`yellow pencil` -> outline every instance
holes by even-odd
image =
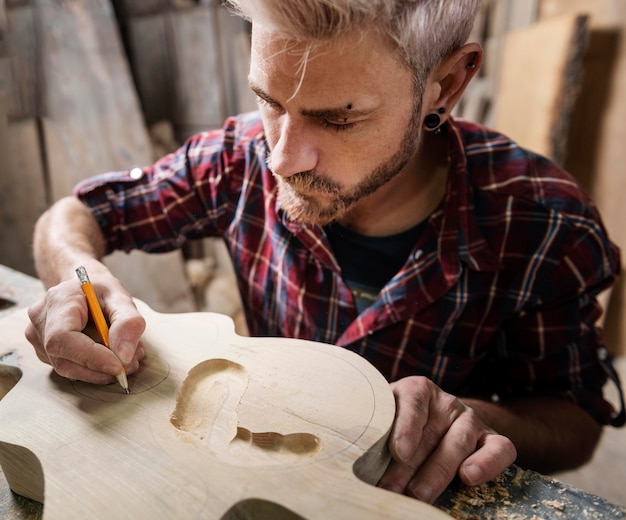
[[[76,273],[80,281],[82,289],[86,297],[88,306],[97,329],[105,346],[110,349],[109,340],[108,327],[96,294],[87,274],[86,270],[82,265],[76,269]],[[130,393],[124,367],[122,365],[122,372],[116,376],[120,385],[124,390],[126,394]]]

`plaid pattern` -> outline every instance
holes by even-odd
[[[569,175],[544,158],[528,152],[500,134],[461,119],[447,123],[451,161],[446,194],[440,208],[429,217],[427,227],[402,269],[382,290],[376,302],[359,316],[322,228],[291,223],[280,208],[274,180],[266,165],[267,146],[258,113],[251,113],[228,119],[223,129],[194,135],[178,151],[145,168],[138,180],[127,171],[109,173],[85,181],[76,187],[75,194],[90,207],[107,237],[109,249],[165,251],[179,247],[187,240],[210,236],[223,236],[232,256],[251,335],[301,338],[335,344],[358,352],[373,364],[390,380],[417,374],[427,376],[449,393],[490,398],[537,394],[562,396],[577,402],[602,423],[624,421],[602,397],[602,387],[612,370],[595,324],[600,314],[595,295],[612,284],[619,270],[619,251],[608,239],[594,204]]]

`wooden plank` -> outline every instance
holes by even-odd
[[[47,2],[38,7],[38,15],[41,21],[40,44],[39,48],[43,79],[42,98],[44,125],[52,201],[67,195],[78,181],[103,171],[119,169],[137,164],[148,164],[152,159],[150,143],[114,20],[108,3],[100,0],[92,0],[83,3]]]
[[[97,173],[151,163],[153,159],[151,143],[142,116],[111,8],[108,0],[93,0],[69,3],[57,0],[38,4],[36,14],[39,20],[38,45],[37,49],[42,79],[37,86],[42,108],[41,125],[44,141],[47,173],[49,182],[49,200],[53,201],[69,194],[77,182]],[[175,294],[175,308],[189,310],[193,309],[193,297],[189,284],[184,275],[182,253],[176,252],[162,257],[135,255],[131,258],[119,253],[127,261],[119,262],[113,258],[106,260],[116,267],[112,270],[124,283],[134,288],[136,296],[144,298],[160,310],[165,310]],[[149,273],[160,270],[168,272],[168,277],[150,277]],[[178,290],[173,292],[170,284],[176,284]]]
[[[258,110],[256,98],[248,86],[248,78],[250,59],[250,36],[248,23],[242,19],[231,14],[225,8],[220,8],[217,12],[217,31],[222,59],[221,72],[223,76],[224,92],[226,100],[226,115],[232,115],[249,111]]]
[[[173,119],[175,106],[174,71],[169,49],[172,44],[171,28],[166,15],[161,13],[152,15],[129,18],[125,21],[129,58],[146,122],[150,126],[160,121]]]
[[[172,122],[177,140],[182,142],[191,134],[211,128],[220,127],[228,115],[256,109],[256,102],[247,85],[250,43],[247,23],[232,16],[220,5],[214,3],[187,9],[172,9],[145,16],[129,16],[122,21],[126,29],[130,60],[147,123],[151,125],[166,118]]]
[[[568,127],[579,84],[582,67],[582,57],[586,42],[586,16],[569,15],[533,25],[528,28],[508,33],[505,39],[496,96],[495,128],[513,138],[523,146],[561,163],[564,158]]]
[[[79,519],[122,515],[129,518],[415,518],[443,520],[451,517],[429,504],[373,486],[389,463],[389,451],[384,449],[395,414],[394,398],[388,383],[372,365],[353,352],[330,345],[284,338],[245,338],[235,335],[230,318],[210,313],[158,314],[137,302],[148,323],[143,340],[147,354],[142,371],[129,377],[131,394],[126,396],[118,385],[99,387],[50,376],[50,367],[40,362],[22,334],[28,315],[21,311],[1,323],[0,351],[15,350],[22,377],[0,403],[0,463],[13,491],[43,502],[47,519]]]
[[[564,518],[579,518],[582,513],[585,518],[606,519],[624,518],[626,509],[609,503],[598,496],[586,493],[532,471],[528,471],[512,466],[493,480],[476,487],[466,486],[457,481],[453,482],[436,502],[435,506],[447,512],[458,520],[474,520],[478,518],[514,518],[518,520],[534,520],[538,518],[560,520]],[[0,295],[8,295],[16,304],[12,309],[0,310],[0,324],[0,389],[5,388],[5,392],[0,391],[0,398],[16,385],[15,367],[21,363],[9,331],[2,324],[8,322],[9,316],[31,304],[43,294],[43,287],[38,280],[0,266]],[[0,469],[0,518],[10,518],[16,520],[38,520],[42,518],[42,504],[12,493]],[[603,497],[625,506],[623,492],[623,479],[615,478],[612,483],[613,495],[607,497],[601,484],[603,479],[597,479],[595,487]],[[616,461],[623,459],[619,435],[624,436],[626,430],[605,433],[615,439],[612,451],[604,452]],[[599,474],[603,474],[604,466],[600,465],[606,458],[601,459],[596,456]],[[622,363],[617,369],[626,376],[626,364]],[[14,353],[6,355],[3,345]],[[0,415],[3,408],[0,402]]]
[[[610,235],[622,250],[626,251],[626,208],[622,197],[626,190],[626,148],[624,144],[624,122],[626,118],[626,52],[623,44],[626,33],[626,3],[622,0],[541,0],[540,19],[547,20],[568,14],[586,12],[590,14],[591,28],[589,48],[584,60],[584,72],[581,92],[572,117],[572,123],[568,138],[571,143],[565,162],[566,169],[583,182],[600,208]],[[605,321],[605,341],[610,352],[614,355],[626,355],[626,283],[623,276],[613,290]]]
[[[177,140],[181,143],[191,134],[211,128],[221,127],[226,115],[226,104],[218,43],[216,36],[216,7],[202,6],[191,9],[171,10],[148,16],[130,18],[125,22],[128,29],[129,52],[140,98],[149,125],[166,118],[171,121]]]
[[[208,129],[221,127],[227,114],[224,77],[217,36],[218,12],[219,6],[200,6],[193,9],[173,11],[168,15],[172,32],[172,59],[175,64],[174,89],[176,93],[173,123],[176,137],[180,141],[193,134]]]
[[[479,41],[485,50],[483,64],[477,75],[470,84],[454,111],[455,115],[490,126],[494,126],[494,104],[493,100],[497,87],[502,58],[502,50],[503,40],[510,31],[523,28],[535,22],[537,16],[538,0],[500,0],[483,2],[470,37],[470,41]]]
[[[6,158],[8,149],[7,136],[7,128],[8,124],[7,115],[7,70],[8,66],[3,44],[0,48],[0,182],[4,179],[9,177],[9,166]],[[4,5],[3,2],[0,6],[0,43],[4,42],[6,38],[6,29]],[[3,206],[0,204],[0,259],[4,254],[4,250],[2,243],[4,240],[4,219],[2,213]],[[0,309],[12,304],[11,300],[5,297],[0,294]]]
[[[10,119],[31,119],[37,117],[37,109],[36,86],[38,82],[36,51],[37,43],[37,34],[34,7],[27,5],[23,5],[6,10],[6,50],[8,61],[6,84],[8,89],[7,108],[7,114]]]
[[[122,18],[133,16],[149,15],[167,9],[171,6],[171,0],[113,0],[113,5]]]
[[[525,28],[534,23],[537,19],[537,12],[539,8],[539,0],[509,0],[508,15],[507,31],[512,31]]]
[[[3,166],[7,170],[0,178],[0,263],[30,274],[35,273],[31,250],[32,236],[35,223],[47,207],[44,180],[44,172],[40,152],[40,142],[36,121],[31,119],[13,122],[7,125],[1,138],[6,144],[6,150],[3,154]]]
[[[37,219],[46,208],[45,178],[41,155],[37,122],[35,118],[34,71],[34,46],[29,42],[33,39],[34,27],[32,8],[22,7],[7,14],[5,4],[0,7],[2,14],[0,20],[2,39],[0,63],[0,263],[30,274],[34,273],[31,249],[33,227]]]
[[[177,9],[192,8],[198,5],[217,5],[220,0],[113,0],[113,4],[116,10],[122,19],[133,17],[148,15],[152,15],[158,13],[168,11],[173,8]]]
[[[622,9],[622,14],[625,6],[623,0],[539,0],[538,15],[540,20],[545,20],[567,14],[580,13],[586,13],[590,14],[595,23],[599,22],[599,18],[604,18],[606,23],[614,23],[619,19],[618,14],[619,10]]]

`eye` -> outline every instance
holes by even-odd
[[[278,104],[265,98],[258,95],[256,95],[256,98],[260,108],[262,106],[271,109],[275,111],[280,112],[282,111],[282,107]]]
[[[358,123],[354,122],[347,122],[347,119],[340,122],[334,122],[326,120],[322,120],[322,124],[325,129],[330,129],[334,130],[338,132],[342,131],[346,131],[354,127]]]

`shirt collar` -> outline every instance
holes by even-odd
[[[489,272],[499,270],[501,266],[497,255],[491,248],[481,233],[477,218],[466,154],[462,131],[451,117],[442,128],[447,133],[449,145],[448,152],[450,165],[445,196],[440,210],[442,219],[438,242],[438,254],[446,278],[456,278],[460,271],[460,261],[473,270]],[[320,237],[324,232],[317,226],[305,226],[290,220],[280,206],[280,197],[277,195],[276,211],[279,218],[287,229],[296,236],[308,235],[308,240],[304,240],[309,246],[314,245],[317,250],[321,247]],[[328,251],[324,251],[324,259],[328,262],[334,263]]]
[[[443,203],[443,213],[439,241],[440,256],[445,272],[455,268],[458,260],[466,264],[469,268],[480,271],[495,271],[500,269],[501,265],[496,254],[491,248],[481,232],[476,212],[475,201],[462,132],[455,120],[451,119],[445,125],[444,130],[447,134],[449,145],[448,151],[450,164],[446,191]]]

